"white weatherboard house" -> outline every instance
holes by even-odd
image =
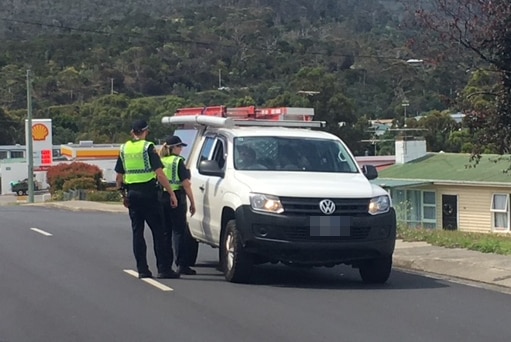
[[[399,221],[405,222],[412,227],[419,227],[489,233],[511,233],[510,203],[511,185],[511,172],[504,171],[510,166],[509,156],[500,159],[495,155],[483,155],[478,164],[470,163],[470,154],[438,153],[425,153],[421,156],[417,148],[408,144],[407,149],[414,154],[413,158],[408,158],[396,154],[396,164],[382,170],[375,182],[385,188],[390,192],[397,211]]]

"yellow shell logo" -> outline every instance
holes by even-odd
[[[32,126],[32,132],[33,140],[36,141],[42,141],[46,140],[47,135],[48,137],[49,132],[48,128],[45,125],[41,124],[36,124]]]

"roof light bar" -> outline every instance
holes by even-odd
[[[274,120],[234,120],[233,122],[235,126],[253,126],[274,127],[278,127],[301,128],[321,128],[326,126],[326,121],[313,121],[291,120],[282,120],[278,121]]]
[[[161,119],[162,124],[187,125],[203,125],[217,127],[233,127],[235,122],[230,118],[225,118],[212,116],[196,115],[193,116],[189,115],[184,116],[166,116]]]
[[[263,126],[286,127],[309,128],[318,128],[327,126],[324,121],[312,121],[314,114],[314,108],[286,107],[262,108],[258,108],[254,106],[228,108],[225,106],[211,106],[207,107],[193,107],[177,109],[175,115],[171,117],[162,117],[162,124],[204,125],[218,127],[247,126]]]

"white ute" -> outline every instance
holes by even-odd
[[[227,280],[233,282],[249,282],[255,265],[270,262],[299,267],[330,266],[345,264],[358,268],[363,281],[367,283],[385,283],[391,273],[396,234],[396,217],[388,192],[368,181],[377,177],[377,170],[372,166],[359,167],[350,151],[339,137],[320,130],[325,122],[313,121],[313,108],[257,108],[253,107],[233,108],[216,106],[212,107],[179,109],[174,116],[162,118],[162,123],[177,127],[175,134],[191,144],[185,152],[196,203],[196,214],[188,218],[191,235],[199,241],[219,249],[220,264]]]

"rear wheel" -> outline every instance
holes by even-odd
[[[22,196],[26,193],[22,190],[18,190],[17,193],[18,196]]]
[[[254,260],[253,256],[244,250],[240,233],[236,226],[236,220],[230,220],[227,224],[224,232],[222,238],[220,252],[220,262],[226,280],[231,282],[240,283],[245,283],[249,281],[251,276],[254,265]]]
[[[374,284],[381,284],[385,283],[388,279],[390,275],[392,267],[392,256],[388,256],[386,257],[378,258],[365,261],[360,265],[359,270],[360,275],[362,279],[365,283]]]

